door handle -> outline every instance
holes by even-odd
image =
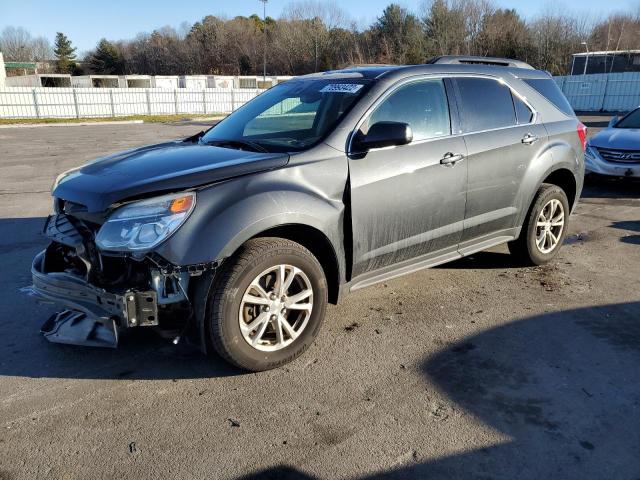
[[[521,142],[526,145],[530,145],[534,143],[540,139],[536,136],[528,133],[522,138]]]
[[[449,152],[444,155],[444,157],[440,159],[440,164],[448,166],[453,166],[458,162],[463,160],[464,158],[465,157],[461,154],[454,154],[450,152]]]

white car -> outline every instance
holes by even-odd
[[[609,176],[640,177],[640,107],[621,117],[613,117],[608,127],[588,140],[585,156],[585,168],[588,173],[592,173]]]

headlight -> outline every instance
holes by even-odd
[[[178,229],[186,220],[193,210],[196,200],[195,193],[182,193],[164,196],[129,204],[119,208],[112,213],[100,229],[96,238],[96,243],[102,250],[119,251],[135,251],[150,250],[166,239]]]
[[[585,155],[592,158],[598,158],[598,154],[596,153],[594,148],[589,145],[587,145],[587,147],[585,151]]]

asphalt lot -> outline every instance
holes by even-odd
[[[200,125],[145,125],[0,129],[0,346],[0,479],[62,478],[67,479],[102,478],[329,478],[636,479],[640,477],[640,183],[613,181],[588,185],[570,225],[570,234],[557,262],[541,268],[522,268],[512,263],[504,247],[356,292],[337,307],[332,307],[316,344],[304,356],[281,370],[246,375],[217,360],[207,359],[143,331],[125,339],[117,351],[50,345],[37,331],[52,309],[34,304],[18,290],[30,283],[29,265],[34,254],[46,244],[39,232],[52,203],[48,192],[56,174],[99,155],[128,147],[195,134]],[[606,118],[588,117],[585,122],[596,128],[606,125]]]

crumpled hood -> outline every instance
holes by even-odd
[[[608,128],[601,131],[590,139],[590,145],[597,147],[606,148],[628,150],[640,150],[640,129],[614,128]]]
[[[54,196],[86,206],[89,212],[100,212],[117,202],[156,191],[178,190],[207,184],[241,175],[279,168],[287,164],[289,155],[281,153],[259,153],[177,141],[143,147],[100,158],[64,174],[53,192]]]

